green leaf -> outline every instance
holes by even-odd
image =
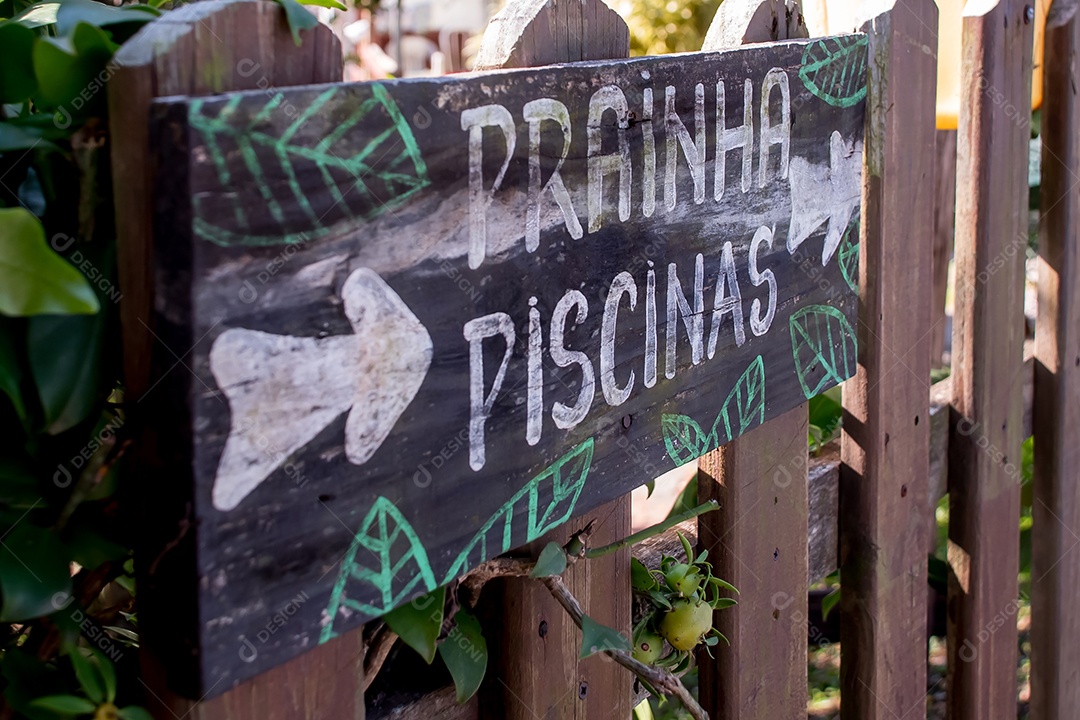
[[[128,552],[127,548],[106,538],[99,532],[87,526],[80,526],[72,530],[68,543],[71,550],[71,559],[88,570],[96,569],[105,562],[118,560],[126,556]]]
[[[732,607],[738,604],[737,600],[733,598],[728,598],[720,597],[712,605],[713,610],[720,610]]]
[[[34,526],[27,518],[10,530],[0,543],[0,588],[3,603],[0,609],[0,622],[15,622],[50,614],[57,611],[52,599],[58,593],[70,593],[71,585],[68,559],[65,548],[56,533]]]
[[[43,138],[43,133],[35,128],[29,128],[7,122],[0,122],[0,152],[27,151],[35,149],[46,150],[59,150],[58,146]],[[2,76],[0,76],[0,82],[2,82]]]
[[[822,39],[807,45],[803,53],[799,76],[806,88],[813,94],[829,104],[838,107],[851,107],[866,98],[866,73],[868,40],[865,34]]]
[[[25,404],[22,397],[21,385],[23,378],[23,368],[11,334],[16,329],[6,321],[0,324],[0,392],[8,396],[17,415],[26,429],[28,419]]]
[[[104,686],[106,702],[113,703],[116,697],[117,682],[115,669],[111,661],[105,657],[103,653],[97,650],[93,650],[94,658]]]
[[[343,4],[337,0],[300,0],[303,5],[311,6],[315,6],[335,9],[343,11],[347,11],[348,8]]]
[[[80,715],[94,713],[97,707],[94,703],[84,698],[71,695],[54,695],[39,698],[30,703],[31,706],[69,715],[75,714]]]
[[[697,506],[698,488],[698,477],[696,473],[691,478],[678,497],[667,517],[670,518],[680,514],[691,510]]]
[[[33,62],[40,90],[35,98],[45,106],[56,109],[56,122],[58,127],[66,127],[74,122],[79,122],[95,112],[104,113],[106,96],[104,83],[110,74],[108,65],[118,45],[111,40],[105,31],[86,23],[79,23],[68,37],[39,37],[33,48]]]
[[[557,543],[553,542],[549,542],[543,549],[530,575],[533,578],[539,578],[560,575],[566,570],[567,564],[567,559],[566,554],[562,547]]]
[[[436,584],[425,548],[409,522],[391,501],[380,496],[362,522],[344,558],[342,568],[332,591],[326,614],[330,621],[321,629],[320,644],[336,636],[334,628],[338,620],[339,610],[346,610],[345,614],[358,613],[367,617],[378,617],[390,611],[418,589],[435,590]],[[354,597],[345,592],[347,588],[356,590]],[[366,602],[358,598],[370,598],[374,589],[375,598]]]
[[[42,225],[34,216],[22,208],[0,209],[0,313],[11,316],[22,316],[46,314],[90,314],[99,312],[100,304],[92,288],[84,276],[48,247]]]
[[[587,615],[582,616],[582,628],[583,638],[580,656],[581,660],[595,653],[611,650],[619,650],[629,652],[632,645],[626,636],[614,629],[594,621]]]
[[[154,720],[153,716],[143,708],[138,706],[129,706],[118,710],[118,716],[123,720]]]
[[[818,449],[832,440],[840,429],[842,420],[842,404],[834,395],[834,390],[839,390],[839,385],[809,399],[809,416],[810,432]]]
[[[46,432],[56,435],[73,427],[87,418],[94,409],[99,399],[102,351],[107,318],[104,312],[94,316],[42,316],[32,318],[28,325],[28,352],[31,368],[44,414]]]
[[[11,22],[17,23],[29,29],[55,24],[57,15],[61,3],[57,2],[41,2],[30,6],[12,18]]]
[[[95,704],[101,704],[105,699],[105,690],[101,676],[97,668],[92,661],[82,655],[82,651],[75,646],[68,654],[80,687]]]
[[[860,209],[856,207],[849,224],[842,237],[839,245],[838,262],[843,278],[851,290],[857,291],[859,274],[860,232]]]
[[[14,450],[8,450],[12,455],[0,457],[0,501],[6,508],[25,510],[30,509],[41,503],[42,497],[38,489],[37,479],[34,473],[29,460]]]
[[[713,425],[711,436],[717,444],[724,444],[740,436],[754,425],[764,423],[765,409],[765,375],[763,359],[759,354],[748,366],[727,396]]]
[[[485,675],[488,659],[487,645],[479,622],[475,616],[462,609],[454,615],[455,627],[438,648],[439,653],[450,672],[454,682],[458,702],[463,703],[473,696],[479,688]]]
[[[416,598],[385,615],[384,619],[387,624],[404,642],[415,650],[429,664],[434,660],[437,640],[440,633],[443,621],[446,587],[442,587],[429,593]]]
[[[312,13],[307,10],[296,0],[275,0],[281,5],[285,12],[286,18],[296,46],[301,46],[301,41],[300,30],[308,30],[313,28],[318,24],[318,20]]]
[[[841,588],[838,586],[822,598],[821,608],[822,610],[822,619],[827,620],[828,616],[839,602],[841,598]]]
[[[846,318],[840,310],[826,305],[813,305],[801,309],[792,315],[789,322],[795,368],[806,399],[813,397],[828,387],[844,381],[854,374],[857,362],[857,339],[854,331]]]
[[[661,418],[665,444],[669,456],[677,466],[691,462],[710,450],[712,442],[695,420],[685,415],[664,413]]]
[[[0,24],[0,48],[3,48],[3,59],[0,63],[0,103],[22,103],[34,94],[37,88],[37,82],[33,67],[32,52],[35,36],[33,31],[21,24],[9,21]]]
[[[56,19],[57,32],[62,35],[66,35],[74,31],[79,23],[86,23],[92,26],[101,27],[121,23],[148,23],[161,13],[143,5],[139,10],[132,6],[114,6],[92,0],[63,0],[57,12]]]
[[[643,563],[635,557],[631,557],[631,585],[634,590],[642,592],[646,592],[657,588],[657,581]]]

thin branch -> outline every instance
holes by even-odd
[[[718,504],[715,500],[711,500],[668,518],[661,522],[613,543],[603,546],[586,550],[584,556],[588,559],[594,559],[617,551],[623,548],[640,542],[653,536],[661,534],[673,527],[685,521],[710,511],[718,509]]]
[[[391,649],[399,636],[384,623],[368,645],[364,659],[364,675],[361,690],[366,692],[380,671]]]
[[[710,720],[707,712],[701,707],[682,683],[680,679],[665,670],[640,662],[624,651],[618,650],[603,650],[605,654],[613,660],[659,691],[678,698],[685,708],[695,720]],[[582,626],[583,611],[576,598],[567,587],[560,576],[548,576],[540,579],[554,597],[570,616],[578,627]]]

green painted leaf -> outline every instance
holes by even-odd
[[[711,436],[717,444],[724,444],[740,436],[753,426],[764,422],[765,410],[765,375],[763,358],[759,355],[749,365],[737,381],[725,400],[712,428]]]
[[[363,520],[343,560],[342,568],[332,591],[320,639],[322,643],[336,636],[333,629],[341,614],[347,616],[357,612],[366,617],[378,617],[390,611],[418,589],[433,590],[436,584],[425,548],[409,522],[391,501],[380,496]],[[356,587],[355,597],[370,596],[371,589],[372,585],[378,594],[373,603],[363,602],[349,596],[348,589]]]
[[[384,617],[385,622],[404,642],[415,650],[430,665],[434,660],[437,642],[442,627],[446,592],[444,586],[414,599],[387,613]]]
[[[854,331],[841,311],[835,308],[823,305],[814,305],[803,308],[792,315],[789,322],[795,368],[805,396],[808,400],[828,387],[839,383],[854,375],[857,362],[857,339]]]
[[[24,316],[44,314],[93,314],[100,310],[99,302],[86,278],[80,272],[65,261],[48,246],[43,227],[36,217],[22,208],[0,209],[0,313],[11,316]]]
[[[485,675],[488,659],[488,649],[479,621],[470,613],[462,609],[454,615],[455,627],[438,648],[441,657],[449,670],[454,681],[457,701],[463,703],[473,696],[479,688]]]
[[[804,51],[799,76],[806,88],[813,94],[829,104],[838,107],[851,107],[866,97],[867,35],[843,36],[823,39],[809,44]]]
[[[845,281],[851,290],[858,290],[859,269],[860,237],[860,212],[857,207],[851,220],[841,239],[838,255],[838,261],[841,272]]]
[[[539,578],[560,575],[566,570],[567,564],[567,560],[566,553],[558,543],[553,542],[549,542],[542,551],[530,575],[533,578]]]
[[[521,544],[530,542],[569,519],[586,482],[591,465],[595,442],[591,437],[571,450],[531,480],[485,522],[455,559],[444,581],[449,582],[471,568],[513,547],[513,522],[515,517],[527,512],[526,536]]]
[[[0,48],[3,48],[3,62],[0,62],[0,103],[20,103],[28,99],[37,90],[37,80],[33,69],[32,52],[35,36],[33,30],[14,22],[0,23]]]
[[[87,699],[71,695],[55,695],[38,698],[29,704],[34,707],[68,715],[82,715],[94,713],[97,706]]]
[[[664,413],[661,418],[665,444],[669,456],[677,466],[691,462],[709,450],[713,440],[706,435],[698,423],[690,417],[684,415]]]
[[[583,659],[596,653],[611,650],[631,651],[631,643],[625,635],[614,629],[595,621],[587,615],[582,616],[582,632],[583,636],[581,651],[579,657]]]
[[[23,520],[6,534],[0,547],[0,592],[2,599],[0,610],[0,622],[15,622],[53,613],[58,609],[52,601],[56,593],[70,593],[71,585],[67,553],[57,534],[49,530],[37,527],[28,520]]]
[[[235,96],[227,100],[195,100],[190,105],[188,121],[201,138],[216,175],[208,179],[195,199],[194,226],[198,236],[221,246],[250,245],[259,246],[309,242],[330,233],[339,224],[367,221],[401,204],[431,183],[411,126],[385,88],[374,83],[360,92],[332,87],[320,93],[304,109],[288,105],[280,93],[265,101]],[[303,187],[299,178],[319,178],[326,191],[315,193]],[[349,132],[358,125],[364,128],[363,134]],[[290,204],[300,210],[288,213]]]

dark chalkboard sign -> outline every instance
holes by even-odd
[[[158,552],[148,575],[151,596],[174,603],[167,633],[186,654],[176,677],[190,692],[221,691],[441,584],[738,436],[855,373],[856,297],[867,38],[854,35],[706,53],[422,80],[306,87],[159,101],[152,115],[157,171],[156,273],[159,388],[149,393],[157,428],[161,517],[150,515]]]

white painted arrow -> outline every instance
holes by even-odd
[[[830,166],[812,164],[803,157],[792,157],[789,168],[792,208],[787,245],[788,252],[793,254],[804,241],[825,222],[828,221],[821,265],[826,265],[837,249],[855,208],[860,204],[861,191],[862,142],[846,143],[838,131],[833,131],[830,138]]]
[[[365,463],[382,444],[420,388],[430,366],[433,350],[429,333],[399,296],[373,271],[362,267],[349,275],[341,291],[344,308],[355,334],[322,338],[284,336],[240,328],[227,330],[214,341],[209,357],[212,374],[229,401],[231,413],[230,431],[218,467],[212,493],[215,508],[230,511],[291,456],[344,412],[349,411],[345,429],[346,459],[357,465]]]

